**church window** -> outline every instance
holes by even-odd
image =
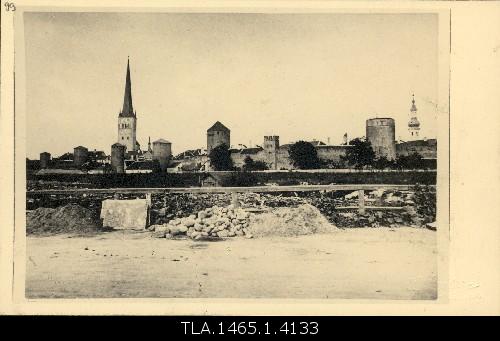
[[[122,141],[124,139],[123,135],[122,137]]]

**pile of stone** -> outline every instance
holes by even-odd
[[[285,207],[296,207],[305,203],[304,198],[300,197],[300,193],[290,192],[285,193],[248,193],[240,194],[242,204],[249,207],[268,207],[272,208]]]
[[[71,204],[54,208],[47,208],[41,207],[27,213],[26,218],[26,234],[62,234],[66,233],[85,234],[93,234],[105,230],[101,227],[99,219],[93,211],[81,206],[74,204]]]
[[[208,208],[218,205],[219,206],[224,206],[229,205],[231,201],[231,197],[229,193],[210,193],[206,194],[178,193],[180,194],[158,195],[153,195],[152,199],[151,220],[154,224],[162,225],[176,219],[186,217]]]
[[[186,236],[195,240],[203,239],[232,237],[239,236],[249,238],[253,237],[248,229],[249,225],[250,213],[241,208],[234,208],[231,204],[226,207],[214,206],[198,212],[187,217],[180,218],[176,218],[163,225],[154,225],[149,228],[154,231],[152,237],[161,238],[173,238],[177,236]]]
[[[303,204],[296,207],[279,207],[268,212],[252,216],[250,220],[250,230],[255,237],[279,236],[282,237],[292,237],[304,235],[335,232],[338,229],[327,220],[327,219],[316,207],[309,204]]]

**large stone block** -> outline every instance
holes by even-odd
[[[149,205],[147,199],[121,200],[113,200],[109,199],[102,202],[101,217],[103,220],[103,226],[107,227],[111,227],[115,229],[146,229],[148,222],[148,213]]]

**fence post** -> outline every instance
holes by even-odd
[[[151,201],[152,194],[150,193],[146,193],[145,198],[146,198],[147,206],[147,217],[146,228],[148,228],[150,226],[151,222],[151,215],[152,199]]]
[[[358,213],[360,214],[364,214],[365,212],[365,205],[364,194],[364,190],[358,190],[358,196],[359,206]]]
[[[232,203],[233,207],[235,208],[239,207],[238,194],[237,192],[233,192],[231,193]]]

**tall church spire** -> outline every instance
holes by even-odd
[[[124,98],[123,108],[121,113],[120,114],[121,117],[134,117],[135,115],[133,109],[132,101],[131,86],[130,71],[129,60],[127,60],[127,67],[126,80]]]

